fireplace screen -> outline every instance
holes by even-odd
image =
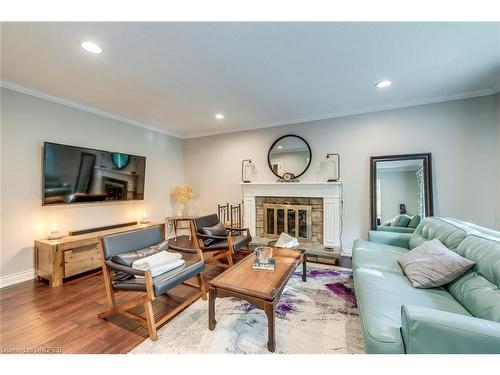
[[[264,214],[264,232],[266,237],[273,238],[278,238],[280,234],[284,232],[300,240],[307,241],[311,241],[312,233],[312,207],[308,205],[268,204],[263,204]]]

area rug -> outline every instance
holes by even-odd
[[[284,290],[276,311],[276,353],[364,353],[361,323],[358,314],[351,270],[332,267],[324,268],[308,265],[307,282],[301,280],[301,270],[297,269]],[[245,301],[233,298],[216,298],[216,315],[217,325],[213,331],[208,330],[208,301],[199,300],[168,323],[158,331],[158,340],[154,342],[148,339],[130,352],[135,354],[158,353],[269,353],[267,349],[267,319],[265,313]]]

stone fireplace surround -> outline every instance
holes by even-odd
[[[250,228],[251,235],[258,238],[259,234],[258,229],[261,225],[258,207],[261,203],[263,199],[277,198],[282,199],[293,199],[306,198],[313,207],[316,206],[315,213],[313,210],[313,220],[312,224],[316,229],[316,242],[322,247],[327,248],[340,249],[340,215],[341,193],[341,184],[337,182],[291,182],[287,183],[275,182],[271,183],[242,183],[244,210],[243,216],[244,226]],[[319,201],[314,198],[322,198],[322,211],[318,206]],[[322,223],[319,222],[318,215],[322,217]],[[321,232],[318,228],[318,225],[323,227]]]

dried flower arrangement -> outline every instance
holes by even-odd
[[[175,187],[172,193],[172,195],[178,202],[183,204],[189,202],[193,197],[192,187],[188,186],[179,186]]]

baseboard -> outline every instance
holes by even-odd
[[[348,249],[344,248],[342,249],[341,250],[341,255],[343,256],[352,257],[352,249]]]
[[[19,283],[26,281],[31,280],[35,278],[35,272],[34,268],[29,270],[23,271],[9,275],[4,276],[0,277],[0,288],[2,288]]]

